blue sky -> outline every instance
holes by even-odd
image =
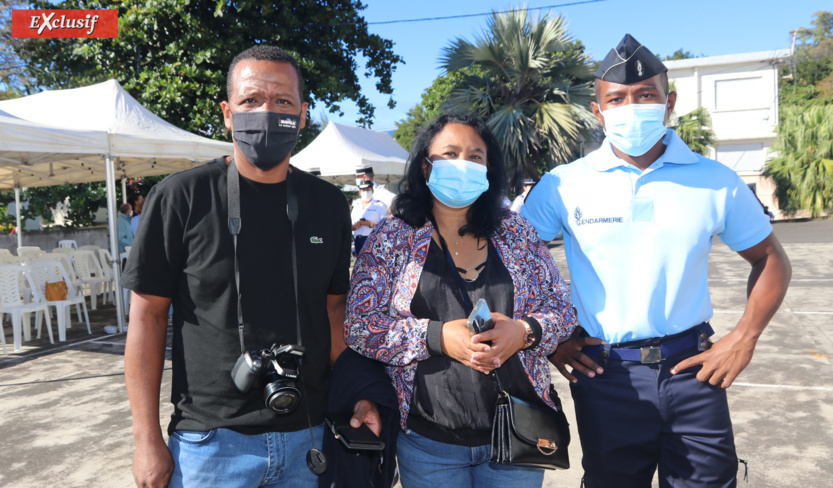
[[[628,32],[653,52],[666,56],[681,48],[694,54],[710,56],[790,48],[790,31],[802,26],[809,27],[814,13],[821,10],[833,10],[830,0],[694,0],[690,1],[660,0],[606,0],[600,2],[556,8],[552,10],[566,17],[570,34],[583,42],[593,59],[601,59]],[[395,130],[395,122],[404,118],[408,109],[420,101],[421,94],[441,72],[438,61],[442,48],[458,37],[473,40],[475,34],[485,27],[487,17],[477,17],[369,26],[370,31],[394,42],[394,51],[405,59],[405,64],[398,66],[393,76],[395,109],[386,108],[387,97],[376,92],[373,79],[363,80],[362,89],[377,109],[373,128],[379,130]],[[473,14],[511,9],[523,5],[520,1],[497,0],[365,0],[366,8],[362,13],[368,23],[396,20]],[[356,112],[353,104],[343,104],[344,117],[326,112],[327,119],[355,126]],[[570,3],[570,0],[528,0],[525,5],[531,8]],[[326,110],[319,102],[311,113],[317,121]]]

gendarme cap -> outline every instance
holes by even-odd
[[[652,53],[629,34],[626,34],[617,46],[608,53],[594,76],[604,81],[622,84],[630,84],[650,78],[656,75],[667,71],[665,65]]]

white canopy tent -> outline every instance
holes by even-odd
[[[293,165],[306,171],[320,170],[320,177],[334,183],[347,184],[355,183],[356,169],[372,167],[375,175],[374,180],[378,183],[395,183],[403,178],[408,152],[399,145],[389,133],[377,131],[330,122],[312,143],[290,159]]]
[[[232,153],[232,144],[201,137],[175,127],[147,110],[123,89],[115,79],[103,83],[75,89],[45,91],[35,95],[0,102],[0,109],[13,116],[2,119],[10,126],[0,125],[0,188],[52,185],[105,180],[107,186],[108,216],[113,272],[116,288],[120,290],[120,268],[117,264],[116,207],[115,179],[117,174],[122,178],[161,175],[196,166],[206,160]],[[57,132],[54,140],[45,137],[39,146],[31,133],[37,124],[52,126]],[[119,330],[123,330],[124,321],[122,295],[116,292],[116,300]],[[66,145],[63,152],[57,151],[62,138]],[[75,152],[85,145],[84,138],[88,139],[85,152]],[[14,117],[24,120],[14,124]],[[26,146],[27,141],[35,144]]]

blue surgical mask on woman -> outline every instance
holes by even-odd
[[[442,203],[451,208],[464,208],[475,202],[479,196],[489,189],[489,182],[487,178],[487,169],[485,165],[480,164],[465,160],[437,160],[433,162],[425,158],[433,167],[427,184],[433,195]]]
[[[605,135],[617,149],[633,157],[640,156],[648,152],[667,132],[664,123],[666,111],[666,104],[630,104],[602,111],[605,124]]]

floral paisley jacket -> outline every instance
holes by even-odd
[[[345,339],[348,346],[363,355],[383,362],[398,394],[401,426],[405,428],[409,411],[418,361],[429,358],[426,336],[429,319],[415,319],[410,309],[427,256],[434,228],[430,222],[419,228],[412,227],[399,218],[389,217],[377,226],[366,242],[356,262],[349,292],[345,321]],[[533,316],[542,326],[542,340],[533,350],[522,350],[517,353],[538,395],[551,407],[555,406],[549,396],[550,376],[547,357],[555,351],[557,344],[569,338],[576,326],[576,314],[572,304],[569,290],[559,273],[545,244],[529,222],[519,215],[508,211],[503,215],[501,228],[490,239],[511,276],[514,286],[514,319]]]

